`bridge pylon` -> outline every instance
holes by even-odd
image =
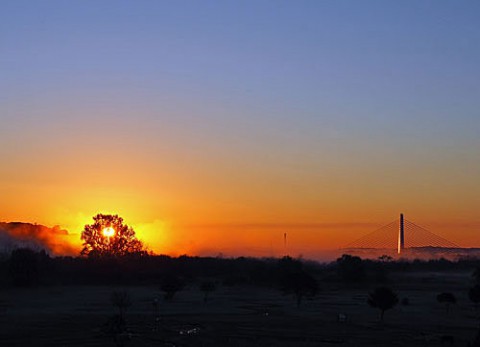
[[[400,221],[398,238],[398,242],[397,253],[400,255],[403,251],[405,247],[405,242],[404,223],[404,216],[402,212],[400,215]]]
[[[350,250],[361,250],[371,252],[375,250],[382,250],[386,255],[388,251],[395,254],[403,256],[409,255],[413,251],[419,251],[431,249],[443,249],[444,252],[450,252],[460,246],[419,226],[405,218],[402,212],[400,218],[387,224],[372,232],[361,237],[343,248]]]

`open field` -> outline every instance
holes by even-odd
[[[129,339],[125,346],[382,346],[441,346],[441,336],[454,336],[455,346],[465,346],[475,336],[478,325],[477,315],[467,296],[470,273],[410,273],[393,277],[391,285],[398,293],[400,299],[408,297],[411,304],[397,306],[385,314],[385,321],[380,324],[378,311],[365,304],[370,286],[364,285],[353,288],[337,283],[322,283],[322,290],[314,300],[306,300],[299,309],[292,296],[284,296],[279,290],[247,286],[221,287],[211,294],[211,298],[207,303],[203,303],[203,293],[193,284],[178,293],[172,302],[163,302],[161,293],[155,286],[131,287],[124,288],[131,294],[132,304],[126,314],[130,335],[121,338]],[[0,339],[2,346],[115,346],[113,338],[104,332],[103,326],[116,312],[110,301],[111,292],[117,288],[105,286],[87,286],[57,287],[53,286],[25,289],[3,289],[0,294]],[[436,294],[447,290],[455,294],[458,302],[447,316],[445,307],[436,302]],[[338,313],[345,313],[348,318],[348,322],[338,322]],[[159,321],[153,301],[159,297]]]

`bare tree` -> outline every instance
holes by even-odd
[[[111,336],[116,346],[123,347],[127,341],[131,340],[131,334],[129,334],[125,317],[126,309],[131,306],[132,302],[130,294],[123,290],[121,291],[113,291],[110,298],[112,304],[118,309],[118,313],[109,319],[105,326],[105,332]]]
[[[118,308],[119,312],[119,315],[120,319],[125,320],[125,313],[128,307],[132,306],[132,302],[130,294],[126,291],[124,290],[120,290],[122,291],[113,291],[111,295],[111,301],[114,306]]]

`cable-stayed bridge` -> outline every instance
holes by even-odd
[[[344,249],[355,250],[369,250],[378,249],[395,250],[399,255],[410,249],[441,249],[446,252],[455,252],[455,249],[460,249],[460,246],[404,218],[401,213],[400,218],[348,244]]]

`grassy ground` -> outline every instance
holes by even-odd
[[[442,346],[441,337],[447,335],[454,337],[455,346],[464,346],[475,337],[478,326],[477,314],[467,296],[469,274],[437,273],[396,275],[390,286],[399,293],[400,299],[408,297],[410,305],[399,305],[385,314],[385,321],[380,324],[378,311],[366,305],[367,292],[375,286],[361,285],[354,289],[338,284],[322,284],[322,292],[313,300],[307,300],[298,309],[293,297],[283,295],[278,290],[250,287],[221,287],[211,294],[211,298],[207,303],[203,303],[203,294],[194,285],[178,293],[173,302],[164,302],[158,289],[154,287],[134,287],[124,288],[131,294],[132,304],[126,315],[130,334],[120,337],[126,341],[126,346],[332,346]],[[116,346],[114,340],[102,328],[116,312],[110,301],[111,291],[120,288],[108,287],[49,287],[43,288],[1,290],[0,295],[0,346]],[[458,302],[447,315],[445,307],[436,302],[436,294],[449,290],[456,295]],[[338,322],[338,313],[345,313],[348,318],[348,322]],[[153,303],[155,298],[159,299],[159,315]]]

